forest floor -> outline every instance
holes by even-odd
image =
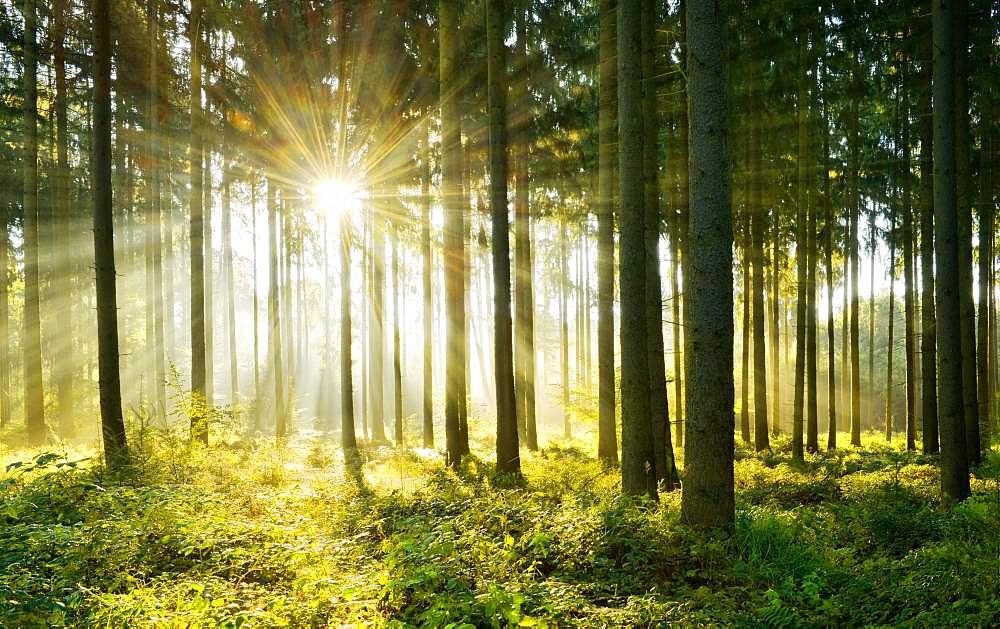
[[[496,477],[487,459],[471,457],[458,475],[445,470],[436,452],[372,449],[349,472],[331,438],[301,435],[281,450],[262,438],[191,451],[179,435],[134,439],[136,469],[126,478],[107,477],[86,451],[0,449],[7,472],[0,474],[0,626],[351,626],[644,626],[652,624],[990,626],[1000,621],[1000,457],[993,453],[972,478],[973,497],[950,511],[940,506],[936,458],[903,452],[868,433],[865,447],[809,456],[804,465],[791,462],[787,440],[778,439],[774,454],[757,455],[739,446],[736,465],[737,520],[731,537],[698,533],[679,525],[679,492],[663,495],[659,503],[620,498],[618,470],[603,468],[582,445],[565,443],[523,457],[524,480]]]

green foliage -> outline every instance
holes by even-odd
[[[331,444],[313,438],[279,448],[253,439],[222,446],[177,449],[169,433],[146,433],[139,467],[129,478],[112,478],[93,463],[49,452],[23,453],[0,479],[0,617],[9,626],[321,626],[356,623],[398,627],[637,626],[662,623],[791,626],[840,625],[991,625],[1000,620],[997,568],[1000,491],[995,457],[987,459],[975,480],[973,498],[948,511],[937,500],[938,476],[930,458],[879,447],[812,456],[799,465],[780,452],[762,459],[741,451],[735,468],[738,510],[735,531],[728,537],[692,531],[678,524],[678,492],[664,494],[660,503],[619,497],[618,474],[572,446],[551,448],[524,457],[524,478],[497,477],[490,463],[471,456],[458,474],[443,468],[439,458],[385,448],[365,453],[348,467]]]

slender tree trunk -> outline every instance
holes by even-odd
[[[559,259],[560,269],[559,302],[560,324],[560,357],[563,417],[563,428],[564,438],[568,439],[572,437],[570,402],[569,356],[568,313],[567,295],[568,291],[568,254],[566,248],[566,218],[562,215],[559,219]]]
[[[276,426],[276,435],[279,441],[284,439],[287,433],[287,408],[285,403],[284,358],[282,349],[279,283],[279,254],[278,213],[276,194],[276,184],[269,176],[266,181],[267,188],[268,236],[269,287],[268,294],[268,333],[269,357],[274,385],[274,411]]]
[[[193,413],[191,419],[191,439],[208,444],[208,429],[204,406],[207,402],[206,329],[204,258],[204,227],[202,186],[203,144],[203,127],[201,107],[201,47],[202,11],[201,0],[193,0],[189,28],[189,37],[191,50],[190,63],[191,88],[190,95],[191,127],[190,172],[191,183],[189,200],[190,204],[191,344],[192,369],[191,373]]]
[[[823,204],[826,212],[825,221],[825,241],[824,245],[827,295],[828,375],[828,429],[827,450],[834,450],[837,446],[837,391],[835,349],[835,323],[833,303],[834,295],[833,234],[837,223],[834,214],[831,189],[830,168],[830,140],[828,102],[829,97],[824,93],[822,103],[821,131],[823,146],[823,161],[821,167],[823,186]],[[827,65],[825,57],[825,43],[822,56],[823,60],[823,84],[826,85]]]
[[[798,69],[801,74],[799,78],[796,104],[798,136],[796,218],[796,258],[797,280],[796,315],[796,343],[792,443],[793,458],[803,460],[803,407],[805,400],[806,374],[806,352],[807,322],[809,302],[808,293],[808,270],[809,263],[808,244],[808,192],[807,175],[808,137],[808,115],[806,83],[806,61],[808,38],[804,27],[800,24],[798,36]]]
[[[398,220],[393,218],[392,251],[393,313],[393,364],[394,418],[394,440],[398,448],[404,446],[402,391],[401,341],[400,334],[400,285],[401,279],[400,275],[399,260],[400,253]]]
[[[905,336],[904,341],[906,384],[905,394],[906,398],[906,429],[908,450],[916,450],[916,376],[917,370],[915,341],[916,309],[915,296],[912,210],[910,194],[911,169],[909,123],[909,106],[904,106],[902,125],[902,184],[903,226],[904,302]],[[905,91],[907,83],[904,73],[903,83]]]
[[[489,0],[487,7],[487,31],[489,143],[490,201],[492,211],[494,315],[494,359],[497,417],[497,470],[506,473],[518,473],[520,469],[513,359],[509,227],[507,199],[508,188],[507,121],[507,82],[505,37],[508,19],[504,6],[504,0]]]
[[[25,25],[24,34],[24,95],[23,118],[24,125],[23,198],[24,303],[23,325],[24,403],[29,444],[40,445],[46,440],[46,427],[44,419],[44,396],[43,392],[39,292],[38,195],[37,66],[37,50],[36,37],[37,25],[36,0],[23,0]],[[107,41],[107,54],[110,59],[110,41]]]
[[[733,443],[734,433],[733,400],[732,245],[732,218],[727,140],[727,78],[723,49],[726,20],[722,3],[709,0],[687,0],[687,58],[691,137],[689,161],[691,182],[690,243],[690,282],[686,283],[690,307],[690,346],[693,350],[688,371],[686,470],[684,491],[682,495],[681,518],[687,524],[703,528],[732,527],[734,519]]]
[[[515,327],[516,337],[515,358],[520,381],[514,385],[519,394],[517,413],[519,426],[523,427],[525,444],[532,452],[538,449],[535,389],[534,311],[533,275],[531,271],[531,220],[529,208],[529,183],[528,150],[531,129],[528,119],[530,108],[527,86],[529,79],[527,48],[527,1],[518,3],[515,24],[517,32],[515,53],[521,76],[513,84],[514,111],[521,111],[520,118],[515,118],[514,160],[515,172],[515,286],[516,318]]]
[[[991,95],[992,88],[987,87],[981,95],[979,108],[982,113],[981,130],[980,190],[979,215],[979,308],[977,362],[979,417],[981,429],[981,442],[984,448],[990,446],[994,433],[994,397],[990,367],[994,360],[994,348],[991,342],[994,310],[992,285],[994,257],[995,215],[994,194],[992,176],[993,165],[987,157],[995,155]]]
[[[458,72],[458,5],[450,0],[439,0],[440,84],[442,197],[444,208],[444,255],[445,299],[447,322],[446,332],[445,417],[446,443],[446,463],[453,468],[458,468],[462,452],[460,419],[464,405],[464,351],[463,259],[464,255],[462,201],[462,152],[460,132],[460,116],[456,76]]]
[[[972,216],[970,159],[969,97],[968,40],[968,1],[955,2],[954,27],[954,104],[955,178],[958,225],[958,268],[963,395],[965,426],[966,452],[970,465],[975,466],[981,462],[981,454],[978,393],[976,367],[975,306],[973,301]]]
[[[848,144],[849,160],[848,172],[850,180],[848,200],[850,219],[850,227],[849,234],[851,287],[850,292],[850,349],[851,371],[851,446],[861,446],[861,398],[860,375],[859,330],[859,300],[858,295],[859,273],[859,231],[860,209],[859,189],[860,149],[858,134],[859,120],[857,101],[852,99],[850,103]],[[857,81],[857,62],[855,57],[855,67],[851,75],[851,81]]]
[[[11,419],[11,408],[10,391],[11,377],[9,314],[10,284],[10,268],[11,264],[9,228],[10,224],[9,215],[9,205],[5,200],[0,206],[0,430],[6,427]]]
[[[236,292],[234,272],[232,236],[231,205],[231,182],[232,174],[231,165],[224,149],[223,156],[222,209],[222,222],[223,272],[225,276],[227,316],[227,339],[229,364],[230,404],[235,408],[239,401],[238,364],[237,357],[236,326]]]
[[[250,190],[251,198],[250,202],[252,246],[252,310],[253,332],[253,368],[254,400],[253,429],[254,433],[261,430],[261,408],[259,345],[259,306],[258,283],[257,220],[257,185],[255,174],[251,171],[250,180]]]
[[[163,217],[161,192],[163,167],[160,155],[162,113],[159,63],[160,47],[158,0],[149,0],[148,5],[150,60],[149,108],[147,125],[149,137],[147,150],[149,154],[148,170],[149,200],[148,222],[146,231],[151,259],[152,287],[152,307],[153,357],[156,395],[156,416],[166,421],[166,368],[165,345],[163,249],[162,235]],[[171,200],[168,193],[168,205]]]
[[[600,31],[599,55],[598,168],[598,219],[597,236],[598,258],[597,263],[598,285],[598,334],[597,343],[599,415],[598,456],[604,463],[613,465],[618,463],[618,450],[615,411],[614,301],[614,206],[615,162],[617,158],[617,125],[616,26],[617,0],[601,0],[599,9]]]
[[[933,2],[933,50],[934,200],[936,292],[939,392],[938,408],[940,425],[942,494],[945,501],[954,503],[963,500],[969,495],[969,461],[966,451],[965,419],[963,391],[963,360],[961,328],[960,261],[958,203],[956,187],[956,90],[965,89],[955,83],[956,50],[955,29],[956,13],[967,11],[967,2],[941,0]]]
[[[657,496],[653,439],[650,417],[650,394],[648,360],[648,325],[646,291],[645,200],[643,175],[642,0],[620,0],[618,10],[618,74],[620,199],[621,251],[620,261],[622,382],[622,490],[625,494]]]
[[[431,228],[430,219],[431,203],[430,188],[431,184],[430,145],[430,124],[425,123],[421,161],[421,245],[423,300],[423,399],[422,416],[423,448],[434,448],[433,401],[433,303],[432,270]]]
[[[119,469],[129,464],[129,457],[122,411],[118,339],[111,169],[111,99],[110,95],[112,44],[109,0],[95,0],[93,20],[94,72],[94,118],[93,122],[94,152],[93,172],[94,210],[94,234],[99,372],[99,386],[102,434],[106,464],[110,469]],[[34,9],[29,0],[30,12]]]
[[[935,304],[934,245],[934,223],[935,217],[933,159],[934,125],[931,113],[931,101],[929,86],[920,108],[924,113],[920,129],[920,154],[921,256],[921,376],[922,384],[921,406],[922,426],[922,451],[926,454],[936,454],[939,450],[937,365],[937,328]],[[925,77],[925,85],[931,85],[931,65],[932,49],[928,44]]]
[[[371,291],[373,306],[372,331],[372,372],[369,384],[372,396],[372,414],[371,421],[373,442],[386,444],[384,404],[384,394],[385,374],[384,370],[385,356],[384,342],[385,338],[384,322],[385,274],[385,219],[380,207],[375,207],[373,213],[372,278]]]
[[[663,302],[659,247],[662,219],[658,162],[660,129],[657,90],[660,65],[657,61],[657,0],[643,0],[641,23],[642,54],[641,59],[642,84],[643,158],[645,249],[645,287],[648,382],[650,394],[650,417],[654,451],[654,479],[669,491],[680,487],[671,441],[665,365],[663,331]]]
[[[750,122],[749,155],[750,180],[749,185],[749,239],[750,249],[749,262],[751,267],[752,285],[750,292],[752,303],[754,398],[754,444],[757,451],[769,449],[767,406],[767,349],[765,345],[764,272],[764,239],[767,217],[762,201],[763,176],[761,162],[761,143],[760,116],[754,116]],[[755,83],[751,88],[750,98],[754,108],[759,110],[760,100],[758,88]],[[753,49],[756,55],[756,24],[754,24]]]
[[[751,290],[750,281],[750,254],[748,250],[750,238],[749,227],[749,217],[747,217],[747,224],[744,229],[744,251],[742,269],[742,347],[741,376],[741,402],[740,425],[741,437],[744,443],[750,444],[749,393],[750,345],[750,331],[751,327],[750,304],[751,300],[750,295]]]
[[[891,442],[894,425],[893,388],[894,323],[895,319],[895,267],[896,239],[895,235],[896,213],[896,204],[890,201],[891,206],[888,232],[889,246],[889,258],[888,263],[889,279],[888,335],[885,404],[884,416],[886,440]]]
[[[53,7],[53,60],[55,67],[55,100],[57,155],[52,228],[58,231],[58,241],[67,245],[70,241],[70,204],[69,191],[70,175],[68,157],[67,95],[65,34],[68,5],[66,0],[58,0]],[[61,437],[68,438],[74,435],[73,402],[74,398],[73,383],[75,356],[73,349],[73,330],[76,300],[72,292],[72,261],[68,255],[53,252],[53,290],[65,305],[56,330],[56,349],[58,358],[53,365]]]

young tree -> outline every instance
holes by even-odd
[[[689,162],[691,191],[689,263],[690,280],[686,285],[690,310],[689,329],[691,353],[687,378],[688,385],[685,487],[682,495],[681,518],[687,524],[703,528],[732,527],[735,517],[733,476],[734,414],[732,291],[732,217],[727,139],[727,76],[723,52],[726,17],[722,2],[715,0],[688,0],[686,8],[688,86],[691,134]]]
[[[129,458],[122,411],[119,360],[118,331],[111,170],[111,66],[112,50],[110,0],[95,0],[93,22],[94,78],[93,161],[94,232],[100,404],[102,436],[107,466],[112,469],[120,469],[128,464]]]

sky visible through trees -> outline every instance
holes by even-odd
[[[239,498],[199,471],[229,465],[273,505],[294,475],[303,497],[319,485],[337,489],[336,510],[410,508],[440,483],[449,505],[471,491],[471,514],[492,500],[541,506],[547,491],[630,529],[637,545],[636,576],[658,562],[660,544],[742,544],[748,534],[801,535],[786,510],[797,490],[815,518],[839,523],[919,511],[916,521],[883,525],[931,531],[906,553],[880,545],[872,557],[900,562],[930,543],[954,543],[964,517],[985,531],[1000,514],[987,498],[998,478],[997,193],[997,3],[991,0],[876,1],[726,0],[296,0],[0,0],[0,453],[10,466],[0,480],[12,549],[30,538],[21,510],[46,483],[66,496],[73,478],[123,491],[188,487],[166,503],[204,491],[224,504]],[[453,601],[430,575],[375,577],[377,604],[345,611],[321,605],[311,621],[290,611],[259,622],[448,624],[592,624],[604,607],[624,624],[666,620],[733,624],[996,623],[996,579],[942,594],[941,607],[972,600],[956,617],[839,609],[851,595],[832,574],[865,580],[879,569],[863,559],[831,559],[828,568],[751,577],[791,579],[789,589],[699,602],[689,618],[666,611],[671,595],[656,593],[648,616],[628,615],[644,594],[582,595],[580,607],[555,609],[539,557],[520,582],[488,579]],[[23,586],[0,578],[0,625],[127,623],[86,593],[32,613],[28,591],[56,590],[56,577],[31,572]],[[722,589],[736,561],[648,578],[687,601],[700,586]],[[538,528],[527,541],[501,527],[499,540],[513,563],[534,555],[553,532]],[[341,558],[399,567],[409,561],[364,540]],[[74,495],[75,509],[49,522],[45,504],[30,512],[44,525],[89,521],[90,494]],[[152,569],[129,586],[94,585],[92,590],[132,594],[155,578],[184,579],[176,570]],[[968,534],[970,574],[997,557],[981,536]],[[561,578],[601,584],[618,577],[560,561]],[[235,621],[246,609],[215,616],[156,608],[179,623]],[[416,525],[404,516],[382,515],[389,540]],[[866,555],[857,538],[823,540]],[[430,564],[448,569],[459,539]],[[305,523],[295,539],[317,539]]]

